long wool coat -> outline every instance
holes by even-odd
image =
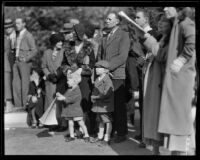
[[[168,45],[165,45],[165,46],[159,49],[157,54],[150,65],[149,69],[147,69],[148,75],[147,83],[146,88],[146,92],[144,96],[143,108],[143,112],[144,132],[144,138],[146,138],[156,140],[161,140],[161,136],[158,132],[158,125],[160,110],[161,95],[162,91],[162,86],[165,66],[166,58],[168,47]]]
[[[59,66],[60,68],[63,58],[63,50],[62,50],[59,52],[58,52],[57,56],[54,61],[52,58],[52,56],[53,50],[50,49],[46,50],[43,56],[42,61],[42,69],[45,75],[45,76],[49,76],[47,75],[51,73],[57,74],[57,70]],[[45,90],[46,94],[45,99],[45,110],[47,109],[53,100],[54,97],[53,97],[56,91],[56,84],[54,84],[51,82],[47,80],[46,82],[45,80]]]
[[[9,60],[8,56],[9,58],[9,54],[11,51],[11,47],[9,39],[8,40],[6,36],[4,36],[4,72],[11,72],[11,68]]]
[[[81,107],[81,100],[82,98],[80,89],[77,85],[77,87],[73,89],[74,90],[68,89],[67,91],[64,95],[66,99],[64,101],[65,104],[62,110],[61,118],[62,117],[69,118],[69,117],[73,118],[71,117],[83,117],[83,111]]]
[[[195,65],[196,56],[195,49],[195,25],[193,21],[188,18],[180,22],[176,19],[175,19],[170,38],[168,54],[164,81],[162,93],[161,105],[159,122],[158,131],[162,133],[177,135],[184,135],[182,136],[190,135],[192,130],[192,119],[191,114],[192,102],[192,98],[194,93],[195,75],[196,74]],[[170,68],[171,64],[178,56],[183,56],[187,58],[187,62],[186,62],[178,73],[173,73]]]
[[[107,60],[109,63],[109,69],[110,71],[113,75],[113,79],[124,79],[126,78],[125,71],[126,62],[128,55],[128,54],[130,47],[130,40],[128,32],[127,32],[120,27],[119,27],[109,39],[106,37],[103,38],[101,46],[101,59],[103,60]]]

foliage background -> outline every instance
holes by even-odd
[[[4,10],[4,18],[10,18],[14,20],[18,15],[23,15],[26,17],[28,30],[32,33],[36,41],[36,42],[38,49],[38,56],[41,57],[48,43],[48,38],[51,32],[54,31],[59,31],[62,27],[64,23],[68,22],[70,18],[76,18],[80,20],[81,21],[88,21],[88,19],[91,23],[98,24],[99,24],[102,28],[104,24],[104,20],[107,14],[112,11],[118,11],[122,10],[133,19],[134,19],[135,14],[136,10],[140,7],[76,7],[78,6],[74,7],[73,6],[69,7],[50,7],[46,6],[38,7],[40,6],[34,7],[6,7],[5,5]],[[149,13],[150,19],[150,25],[155,29],[157,29],[157,18],[159,14],[163,12],[163,7],[141,7],[144,9]]]

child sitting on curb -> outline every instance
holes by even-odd
[[[31,69],[31,74],[30,79],[29,90],[27,100],[26,109],[28,113],[27,118],[27,124],[33,128],[37,128],[35,127],[41,128],[44,126],[39,122],[39,118],[43,115],[44,111],[44,86],[43,75],[42,70],[36,67],[35,67]]]
[[[91,97],[91,99],[93,103],[92,111],[97,113],[97,118],[98,118],[100,122],[99,124],[99,128],[98,137],[90,142],[100,142],[101,145],[109,145],[110,143],[110,137],[112,129],[112,113],[114,110],[114,89],[112,81],[109,76],[109,69],[108,71],[109,63],[106,61],[100,61],[95,64],[96,69],[96,73],[98,76],[94,83],[94,88]],[[105,136],[104,133],[104,127],[106,127],[106,131]]]
[[[67,77],[67,81],[69,88],[64,95],[61,95],[58,91],[56,94],[58,102],[59,101],[64,101],[66,104],[62,111],[61,117],[63,117],[67,120],[68,120],[69,131],[70,133],[70,137],[65,136],[65,141],[68,142],[75,140],[74,131],[74,121],[77,121],[79,125],[82,129],[84,133],[84,137],[82,138],[86,141],[84,142],[89,142],[89,137],[88,133],[87,128],[83,120],[83,112],[81,106],[80,107],[82,97],[80,89],[78,85],[79,84],[81,80],[81,76],[80,74],[82,70],[81,68],[76,71],[72,73],[69,73]]]

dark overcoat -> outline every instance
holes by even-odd
[[[126,62],[128,55],[128,54],[130,47],[130,40],[128,32],[119,27],[109,39],[106,38],[108,37],[104,37],[101,46],[101,59],[106,60],[109,62],[109,69],[110,71],[113,75],[113,79],[125,79],[125,70]]]
[[[43,56],[42,59],[42,69],[46,77],[49,74],[57,74],[57,70],[59,66],[60,68],[63,58],[63,50],[60,51],[55,59],[54,61],[52,57],[53,50],[51,49],[49,49],[45,51]],[[51,82],[47,80],[45,82],[45,93],[46,91],[45,100],[45,110],[47,109],[53,100],[54,99],[54,95],[56,91],[56,84],[54,84]]]

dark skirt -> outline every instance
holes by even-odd
[[[41,118],[44,112],[44,98],[43,96],[39,98],[38,97],[38,102],[36,103],[34,103],[30,100],[29,104],[27,106],[27,113],[28,111],[27,118],[27,123],[30,127],[32,123],[32,116],[31,112],[34,107],[35,109],[35,113],[37,121],[39,122],[39,118]]]
[[[91,76],[82,76],[81,79],[82,77],[80,84],[79,84],[82,96],[81,105],[81,106],[83,110],[83,112],[90,112],[92,107],[91,99],[90,98],[92,90],[92,87]]]

